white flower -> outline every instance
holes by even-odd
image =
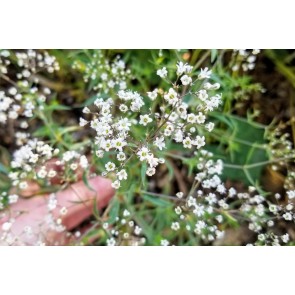
[[[201,69],[201,71],[199,75],[198,74],[198,79],[200,79],[200,80],[208,78],[209,80],[211,73],[211,71],[206,67],[205,69]]]
[[[62,207],[60,210],[60,214],[62,215],[66,215],[68,211],[66,207]]]
[[[80,166],[84,169],[86,169],[88,166],[88,161],[86,156],[84,155],[83,154],[80,158]]]
[[[169,245],[169,241],[165,239],[163,239],[163,241],[162,239],[160,243],[161,245],[162,246],[168,246]]]
[[[4,222],[2,225],[2,230],[5,231],[9,231],[11,229],[12,225],[12,223],[8,222]]]
[[[205,138],[204,136],[200,137],[199,134],[194,141],[193,144],[197,146],[198,149],[205,145]]]
[[[120,161],[124,161],[126,158],[126,156],[124,152],[119,152],[117,155],[117,159]]]
[[[292,219],[292,214],[288,212],[284,214],[283,213],[283,218],[288,221],[291,221]]]
[[[104,154],[105,153],[101,150],[97,150],[96,152],[96,156],[99,158],[103,158]]]
[[[183,85],[188,85],[192,83],[192,78],[186,75],[185,75],[180,78],[182,79],[180,79]]]
[[[116,167],[114,163],[112,162],[108,162],[105,166],[106,170],[109,171],[114,171]]]
[[[177,94],[177,92],[172,88],[170,88],[168,92],[168,94],[167,92],[164,96],[164,99],[169,103],[167,104],[173,105],[178,101]]]
[[[199,217],[205,214],[204,207],[203,205],[195,205],[195,209],[193,211],[194,214]]]
[[[154,156],[153,154],[149,154],[148,158],[147,160],[150,166],[151,167],[155,167],[160,163],[160,159],[159,159],[155,157]]]
[[[157,146],[161,151],[164,147],[165,149],[165,143],[163,135],[162,137],[158,138],[160,137],[156,137],[155,142],[154,140],[154,145]]]
[[[210,90],[218,90],[220,88],[220,84],[218,83],[212,84],[208,82],[206,82],[203,87],[205,88],[203,89]]]
[[[147,92],[148,97],[153,101],[157,98],[158,90],[159,89],[156,89],[151,92]]]
[[[284,243],[288,243],[289,239],[289,235],[287,232],[286,234],[281,236],[281,238]]]
[[[82,111],[83,113],[88,114],[90,113],[90,111],[88,107],[84,107]]]
[[[123,169],[116,174],[117,175],[119,180],[124,180],[122,179],[126,180],[127,179],[127,175],[126,170]]]
[[[106,81],[108,77],[109,76],[105,73],[102,73],[101,75],[101,79],[104,81]]]
[[[287,195],[289,199],[291,199],[295,198],[295,190],[291,191],[287,191]]]
[[[156,173],[156,169],[152,167],[149,167],[146,172],[146,173],[148,176],[152,176]]]
[[[140,124],[144,126],[145,126],[149,123],[153,121],[152,120],[149,116],[150,115],[140,115],[140,119],[139,124]]]
[[[179,206],[175,208],[175,213],[178,215],[180,215],[182,212],[181,208]]]
[[[184,73],[190,73],[192,71],[193,67],[188,65],[187,63],[185,64],[182,62],[178,62],[176,66],[177,66],[177,75],[180,75]]]
[[[180,200],[182,198],[184,194],[182,193],[184,192],[180,192],[176,193],[176,195]]]
[[[18,195],[14,194],[13,195],[9,195],[8,200],[9,200],[9,204],[12,204],[17,202],[19,197]]]
[[[196,115],[196,120],[198,124],[203,124],[204,123],[206,118],[204,114],[200,112],[199,112],[197,116]]]
[[[27,188],[28,187],[28,183],[25,181],[23,181],[19,183],[19,188],[22,190]]]
[[[158,74],[161,78],[165,78],[166,77],[168,72],[167,73],[166,67],[162,67],[164,68],[157,70],[157,76]]]
[[[144,147],[142,147],[137,153],[137,154],[139,157],[140,161],[143,161],[147,159],[149,155],[149,151],[148,148]]]
[[[130,216],[130,213],[126,208],[123,212],[123,216],[126,217]]]
[[[116,245],[116,241],[113,237],[109,239],[107,239],[106,244],[107,242],[107,246],[115,246]]]
[[[37,174],[38,177],[41,178],[45,178],[47,174],[47,171],[46,170],[42,168],[42,169],[39,170]]]
[[[47,175],[49,178],[55,177],[57,173],[56,171],[52,170],[50,170]]]
[[[171,229],[176,231],[180,229],[180,226],[178,222],[173,222],[171,226]]]
[[[189,150],[192,146],[192,140],[188,137],[187,137],[183,140],[183,144],[184,148],[189,148]]]
[[[190,123],[195,123],[197,118],[196,118],[195,114],[191,113],[187,115],[187,122]]]
[[[120,181],[118,180],[114,180],[116,181],[112,182],[111,186],[115,189],[118,189],[120,186]]]
[[[214,123],[213,122],[209,122],[209,123],[205,125],[205,127],[210,133],[214,128]]]
[[[114,140],[113,143],[113,147],[119,150],[120,151],[122,151],[123,147],[127,145],[127,142],[122,138],[118,138]]]
[[[208,97],[207,91],[205,90],[201,90],[198,92],[197,93],[198,98],[202,101],[205,101]]]
[[[82,118],[80,118],[80,120],[79,125],[83,127],[84,126],[88,124],[88,121]]]
[[[124,114],[127,110],[128,112],[128,108],[125,104],[121,104],[119,107],[120,111],[124,112]]]

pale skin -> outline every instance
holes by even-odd
[[[91,191],[82,180],[70,185],[64,190],[56,193],[57,208],[52,211],[54,218],[60,218],[67,231],[73,230],[86,219],[90,217],[93,213],[93,206],[96,204],[99,209],[104,208],[108,203],[114,194],[114,190],[111,186],[111,180],[98,176],[97,176],[88,180],[88,184],[92,189]],[[64,232],[60,233],[51,230],[44,220],[44,216],[48,213],[48,194],[27,198],[20,198],[17,203],[11,205],[10,209],[11,215],[15,220],[10,230],[16,236],[20,235],[25,244],[30,245],[35,245],[38,239],[35,235],[27,239],[23,233],[25,226],[30,226],[34,232],[40,232],[40,226],[42,223],[42,232],[43,238],[47,243],[45,244],[53,245],[57,244],[62,245],[69,243],[69,239]],[[8,217],[0,219],[0,232],[3,223],[7,221]],[[67,213],[61,216],[60,211],[65,206]],[[18,215],[20,211],[22,214]]]

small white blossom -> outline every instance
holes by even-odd
[[[171,226],[171,229],[177,231],[180,229],[180,226],[178,222],[173,222]]]
[[[123,169],[116,174],[119,180],[126,180],[128,175],[127,176],[126,170]]]
[[[161,78],[165,78],[166,77],[168,73],[166,69],[166,67],[162,67],[164,68],[157,70],[157,76],[158,74]]]
[[[161,245],[162,246],[168,246],[169,245],[169,241],[165,239],[163,239],[163,241],[162,239],[160,243]]]
[[[152,167],[149,167],[146,172],[146,173],[148,176],[152,176],[156,173],[156,169]]]
[[[114,180],[116,181],[112,182],[111,186],[115,189],[119,189],[120,187],[120,181],[118,180]]]
[[[148,97],[153,101],[157,98],[158,93],[158,89],[156,89],[151,92],[147,92]]]
[[[140,161],[143,161],[147,159],[149,155],[149,151],[148,148],[144,147],[143,147],[137,152],[138,158],[139,156]]]
[[[156,137],[155,142],[154,140],[154,145],[158,147],[160,151],[161,150],[164,148],[165,148],[165,144],[164,137]]]
[[[208,78],[209,79],[211,75],[211,71],[206,67],[205,69],[201,69],[201,71],[199,75],[198,74],[198,79],[200,79],[200,80]]]
[[[105,166],[106,170],[110,172],[110,171],[114,171],[116,167],[114,163],[112,162],[108,162]]]
[[[172,105],[176,105],[174,104],[178,101],[177,92],[172,88],[170,88],[168,92],[168,94],[167,92],[164,96],[164,98],[168,103],[168,104]]]
[[[140,124],[144,126],[145,126],[149,123],[153,121],[149,116],[150,115],[140,115],[140,120],[139,124]]]
[[[184,148],[190,148],[188,149],[192,148],[192,144],[193,144],[192,140],[188,137],[187,137],[183,140],[183,144]]]
[[[192,78],[186,75],[182,76],[180,80],[181,80],[181,81],[184,86],[188,85],[192,83]]]

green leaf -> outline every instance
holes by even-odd
[[[218,50],[216,49],[211,49],[211,63],[212,63],[216,60],[218,52]]]
[[[156,206],[165,207],[173,205],[169,201],[159,197],[153,196],[143,195],[143,199],[146,201],[151,203]]]
[[[110,210],[108,222],[111,224],[115,222],[116,220],[116,218],[119,214],[120,207],[120,203],[117,198],[113,198],[112,202],[112,206]]]
[[[71,107],[66,106],[58,104],[51,104],[53,105],[46,106],[46,108],[44,109],[52,111],[59,110],[71,110]]]
[[[217,118],[221,121],[226,124],[226,129],[216,129],[212,133],[221,144],[218,146],[208,146],[208,150],[214,153],[215,157],[221,157],[225,164],[223,175],[223,179],[240,180],[249,185],[253,185],[253,179],[259,179],[263,170],[264,166],[263,164],[259,165],[260,161],[262,163],[268,160],[268,156],[264,147],[265,141],[264,136],[265,130],[265,126],[249,120],[232,115],[215,113],[211,115]]]
[[[8,174],[8,170],[7,169],[4,165],[0,163],[0,172],[7,175]]]
[[[146,178],[147,164],[145,161],[142,165],[141,170],[141,184],[143,187],[144,188],[146,187],[147,183]]]

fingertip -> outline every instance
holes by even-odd
[[[112,181],[110,179],[99,176],[96,176],[96,177],[89,179],[89,186],[97,192],[97,199],[104,199],[109,200],[115,194],[115,190],[111,185]]]

